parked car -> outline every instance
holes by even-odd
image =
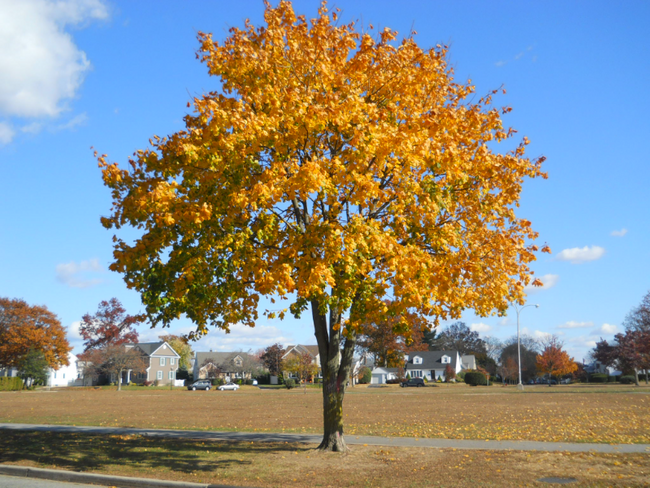
[[[188,388],[186,389],[195,391],[196,390],[204,390],[208,391],[211,389],[212,385],[210,380],[198,380],[191,384],[186,387]]]
[[[424,381],[422,378],[411,378],[399,384],[402,387],[423,387],[425,386]]]
[[[252,381],[252,385],[254,386],[258,386],[258,381],[257,379],[253,379]]]
[[[234,383],[230,382],[230,383],[225,384],[218,387],[218,390],[222,391],[227,390],[238,390],[240,386]]]

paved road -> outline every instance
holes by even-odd
[[[0,487],[5,488],[97,488],[97,485],[93,485],[73,483],[46,480],[20,477],[0,475]]]
[[[399,437],[357,436],[348,435],[344,438],[349,445],[367,445],[405,447],[416,447],[497,450],[593,452],[612,453],[650,453],[650,444],[616,444],[582,443],[567,443],[526,441],[466,440]],[[278,433],[230,432],[123,428],[107,427],[22,424],[0,423],[0,432],[4,430],[19,430],[103,434],[138,435],[156,437],[257,442],[294,442],[314,444],[320,443],[322,437],[318,435]]]

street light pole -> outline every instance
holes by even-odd
[[[534,306],[535,308],[539,308],[539,304],[526,305],[520,308],[517,307],[516,304],[512,304],[517,313],[517,341],[518,363],[518,383],[517,387],[520,391],[524,389],[522,381],[521,364],[520,341],[520,319],[519,321],[520,312],[525,308]]]

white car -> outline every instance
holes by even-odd
[[[218,390],[224,391],[225,390],[238,390],[240,386],[231,382],[220,386],[219,385]]]

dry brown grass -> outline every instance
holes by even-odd
[[[650,388],[616,385],[566,387],[529,387],[523,394],[512,387],[458,387],[400,388],[350,388],[345,398],[344,410],[346,434],[351,435],[378,435],[465,439],[511,439],[570,442],[650,443],[650,429],[647,417],[650,407]],[[320,390],[262,390],[249,386],[233,392],[169,390],[151,387],[118,392],[113,389],[62,389],[57,391],[15,392],[0,392],[0,422],[187,429],[317,433],[322,431],[322,399]]]
[[[269,487],[285,486],[292,487],[349,487],[516,486],[549,486],[536,480],[549,476],[577,478],[578,482],[570,486],[647,486],[650,469],[650,456],[642,454],[606,454],[497,451],[407,448],[382,448],[356,445],[347,455],[317,452],[314,445],[199,441],[116,435],[110,436],[32,432],[5,432],[0,438],[0,462],[21,465],[126,476],[244,486]]]

